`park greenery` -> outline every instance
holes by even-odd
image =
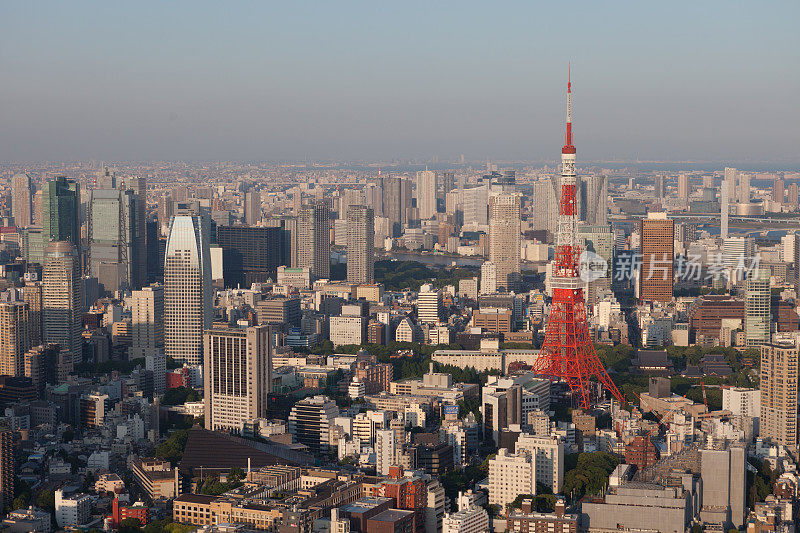
[[[155,456],[160,459],[168,461],[174,466],[179,462],[182,457],[189,434],[190,429],[183,429],[174,432],[166,441],[158,445],[155,451]]]
[[[620,461],[616,455],[605,452],[591,452],[593,453],[570,454],[565,455],[565,472],[562,492],[574,501],[582,498],[586,495],[600,494],[604,489],[611,473]]]
[[[375,283],[382,283],[387,291],[400,291],[407,289],[417,292],[421,285],[429,283],[438,288],[450,285],[456,286],[461,279],[470,278],[478,276],[478,270],[464,267],[446,268],[433,268],[416,261],[400,261],[383,260],[374,262]]]
[[[183,386],[172,388],[166,391],[161,401],[161,405],[181,405],[187,402],[196,402],[202,400],[202,396],[192,388]]]
[[[222,482],[218,476],[212,476],[202,480],[198,488],[198,493],[213,496],[217,496],[243,485],[242,481],[245,477],[244,472],[239,468],[232,468],[226,481]]]

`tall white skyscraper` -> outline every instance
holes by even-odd
[[[24,173],[16,174],[12,179],[12,194],[11,198],[12,202],[12,215],[14,219],[14,224],[18,227],[26,227],[32,225],[33,221],[33,210],[32,206],[33,188],[29,174]]]
[[[755,347],[769,343],[771,338],[770,309],[770,277],[768,269],[762,268],[750,273],[750,277],[746,280],[745,291],[745,334],[747,347]]]
[[[211,326],[213,314],[211,284],[211,266],[209,246],[209,237],[203,234],[207,229],[200,216],[184,215],[176,215],[171,219],[165,254],[164,273],[164,339],[165,355],[178,362],[199,365],[203,363],[203,331]]]
[[[721,225],[720,236],[723,240],[728,237],[729,207],[729,189],[724,182],[720,190],[721,198]]]
[[[517,194],[502,194],[490,198],[489,205],[489,260],[495,264],[497,269],[497,282],[498,288],[508,291],[515,290],[520,282],[521,262],[520,254],[521,242],[520,226],[521,222],[521,197]]]
[[[375,234],[373,209],[362,205],[351,205],[347,210],[347,283],[364,284],[370,284],[374,282],[374,242]]]
[[[497,292],[497,266],[491,261],[485,261],[481,266],[480,294],[492,294]]]
[[[50,242],[46,247],[43,271],[43,290],[42,294],[44,343],[58,343],[64,353],[69,352],[73,363],[80,363],[82,359],[82,341],[83,285],[78,254],[74,245],[65,241]]]
[[[724,174],[723,179],[722,188],[727,190],[729,200],[735,200],[737,193],[736,189],[739,178],[739,172],[736,168],[726,167],[724,170]]]
[[[435,172],[428,170],[417,172],[417,196],[420,219],[425,220],[435,217],[437,204],[436,200],[437,190],[437,181]]]
[[[271,379],[271,363],[270,326],[260,325],[244,329],[223,327],[215,327],[204,332],[204,396],[205,424],[207,429],[216,430],[241,432],[244,422],[266,417],[268,396]]]

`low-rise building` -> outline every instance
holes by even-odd
[[[131,470],[137,482],[141,488],[152,500],[167,499],[171,499],[181,494],[182,490],[181,479],[177,468],[172,468],[169,462],[153,458],[143,458],[132,462]]]

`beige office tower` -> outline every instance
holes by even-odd
[[[211,326],[213,317],[211,286],[211,266],[208,236],[202,234],[208,230],[201,217],[188,215],[177,215],[172,217],[166,247],[164,269],[164,350],[166,357],[180,363],[200,366],[203,362],[203,331]]]
[[[428,170],[417,172],[417,196],[420,220],[432,219],[436,214],[437,210],[437,181],[435,172]]]
[[[347,211],[347,282],[355,284],[370,284],[374,282],[374,209],[361,205],[351,205]]]
[[[272,350],[270,345],[271,331],[270,326],[261,325],[242,329],[222,326],[204,331],[204,396],[205,424],[207,429],[216,430],[241,432],[244,423],[259,418],[266,417],[268,396],[271,379],[271,366]]]
[[[33,224],[33,217],[32,198],[33,194],[31,180],[28,174],[16,174],[12,179],[12,194],[11,198],[12,204],[12,215],[14,219],[14,224],[18,227],[27,227]]]
[[[520,281],[521,265],[520,255],[521,245],[520,225],[521,221],[521,196],[517,194],[501,194],[490,198],[489,203],[489,259],[496,267],[497,290],[511,291],[516,290]]]
[[[79,258],[75,247],[72,243],[64,241],[50,242],[46,247],[44,256],[42,301],[43,305],[43,330],[44,342],[58,344],[62,350],[70,355],[70,364],[82,362],[82,341],[83,281],[81,274]]]
[[[252,226],[258,224],[261,218],[261,195],[259,191],[252,191],[245,193],[244,204],[244,218],[245,224]]]
[[[0,374],[11,376],[24,376],[24,355],[30,349],[29,315],[28,303],[16,301],[0,302]]]
[[[154,284],[141,290],[132,291],[130,302],[132,314],[131,329],[132,344],[129,353],[129,359],[142,358],[155,355],[164,351],[164,297],[163,286]]]
[[[330,210],[324,201],[315,201],[313,205],[302,206],[298,219],[298,254],[298,266],[302,268],[309,267],[314,279],[328,279],[330,275]]]
[[[43,286],[41,282],[29,282],[20,289],[22,300],[28,304],[29,308],[29,318],[30,346],[40,346],[43,342],[43,325],[42,310]]]
[[[689,177],[685,174],[680,174],[678,178],[678,197],[684,200],[688,200],[690,191],[689,188]]]
[[[798,348],[792,344],[767,344],[761,346],[761,372],[760,389],[761,393],[760,436],[775,444],[783,445],[794,449],[797,443],[798,388]]]

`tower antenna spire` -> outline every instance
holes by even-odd
[[[567,102],[565,144],[562,150],[562,153],[575,153],[575,149],[573,144],[572,135],[571,105],[571,62],[568,66]]]

